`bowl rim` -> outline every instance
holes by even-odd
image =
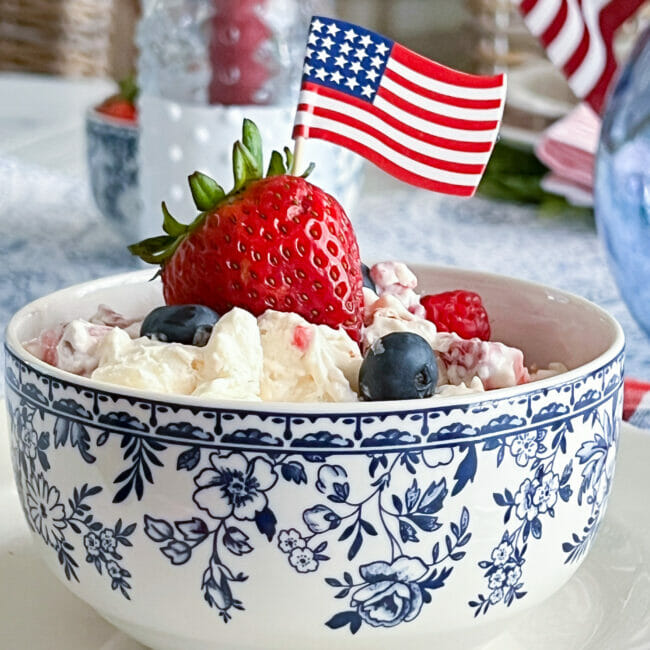
[[[504,275],[449,266],[426,264],[413,264],[409,266],[417,275],[418,270],[460,271],[466,276],[513,283],[523,289],[527,287],[552,293],[591,310],[606,321],[614,331],[614,340],[606,350],[590,361],[566,372],[533,382],[482,392],[422,399],[343,402],[298,402],[258,401],[208,398],[198,396],[169,394],[117,385],[80,376],[51,366],[28,352],[19,339],[16,331],[21,320],[36,311],[40,311],[49,302],[75,295],[84,297],[98,290],[141,283],[151,280],[151,268],[112,275],[69,286],[35,299],[18,310],[11,318],[5,330],[5,346],[10,354],[42,375],[51,377],[65,384],[96,391],[118,397],[124,397],[163,405],[172,403],[181,407],[246,413],[312,415],[378,415],[453,408],[512,399],[560,387],[598,371],[610,364],[624,352],[625,340],[623,329],[616,319],[600,306],[575,294],[541,284]]]

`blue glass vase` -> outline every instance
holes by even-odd
[[[612,271],[622,296],[631,312],[648,336],[650,336],[650,28],[641,34],[624,68],[608,101],[603,119],[600,142],[596,162],[595,189],[595,211],[598,230],[606,249]]]

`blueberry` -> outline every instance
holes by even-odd
[[[376,293],[377,291],[375,283],[372,280],[370,276],[370,268],[362,262],[361,264],[361,269],[363,281],[363,286],[370,289]]]
[[[423,337],[409,332],[393,332],[378,339],[367,352],[360,368],[359,376],[360,398],[366,401],[425,398],[433,395],[438,379],[438,369],[433,349]]]
[[[199,346],[205,346],[209,340],[214,324],[218,321],[219,317],[215,311],[203,305],[191,304],[187,305],[170,305],[156,308],[146,316],[141,326],[140,335],[149,337],[154,340],[166,342],[174,342]]]

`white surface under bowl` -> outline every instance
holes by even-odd
[[[477,395],[420,401],[330,404],[204,402],[196,398],[170,398],[77,378],[41,363],[23,350],[19,343],[63,319],[90,315],[101,301],[127,314],[141,314],[160,300],[160,288],[143,272],[104,279],[47,296],[18,312],[7,330],[7,396],[16,480],[28,523],[46,562],[73,592],[126,632],[155,649],[300,650],[306,648],[393,649],[398,643],[422,649],[441,637],[483,635],[499,621],[548,597],[570,578],[584,558],[599,527],[611,485],[620,424],[623,337],[619,326],[600,308],[568,294],[519,281],[479,273],[424,267],[417,270],[424,291],[469,288],[480,292],[490,314],[494,338],[523,347],[528,363],[566,362],[570,372],[536,383]]]

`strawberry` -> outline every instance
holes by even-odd
[[[96,106],[95,110],[105,115],[135,123],[137,120],[137,109],[135,103],[138,92],[137,86],[133,77],[128,77],[119,82],[120,92],[104,100],[100,105]]]
[[[103,103],[96,107],[96,111],[97,111],[108,116],[133,122],[137,121],[137,110],[135,105],[122,98],[118,95],[115,95],[105,100]]]
[[[189,177],[190,188],[198,209],[202,211],[190,225],[183,225],[174,219],[163,202],[163,230],[167,233],[130,246],[129,250],[147,262],[160,264],[165,301],[169,304],[203,304],[222,314],[234,307],[244,308],[256,316],[268,309],[298,313],[310,322],[345,329],[354,340],[360,340],[363,304],[361,267],[357,242],[351,224],[342,207],[334,198],[305,180],[306,172],[301,176],[288,175],[281,154],[273,152],[266,177],[262,177],[262,151],[260,135],[253,121],[244,120],[242,141],[235,143],[233,152],[234,188],[227,194],[214,180],[197,171]],[[285,147],[287,167],[292,165],[292,153]]]
[[[489,340],[491,332],[487,313],[482,303],[481,297],[474,292],[462,290],[455,290],[432,295],[426,295],[421,298],[420,302],[425,308],[427,320],[433,322],[439,331],[448,332],[454,332],[464,339],[477,338],[484,340]]]

